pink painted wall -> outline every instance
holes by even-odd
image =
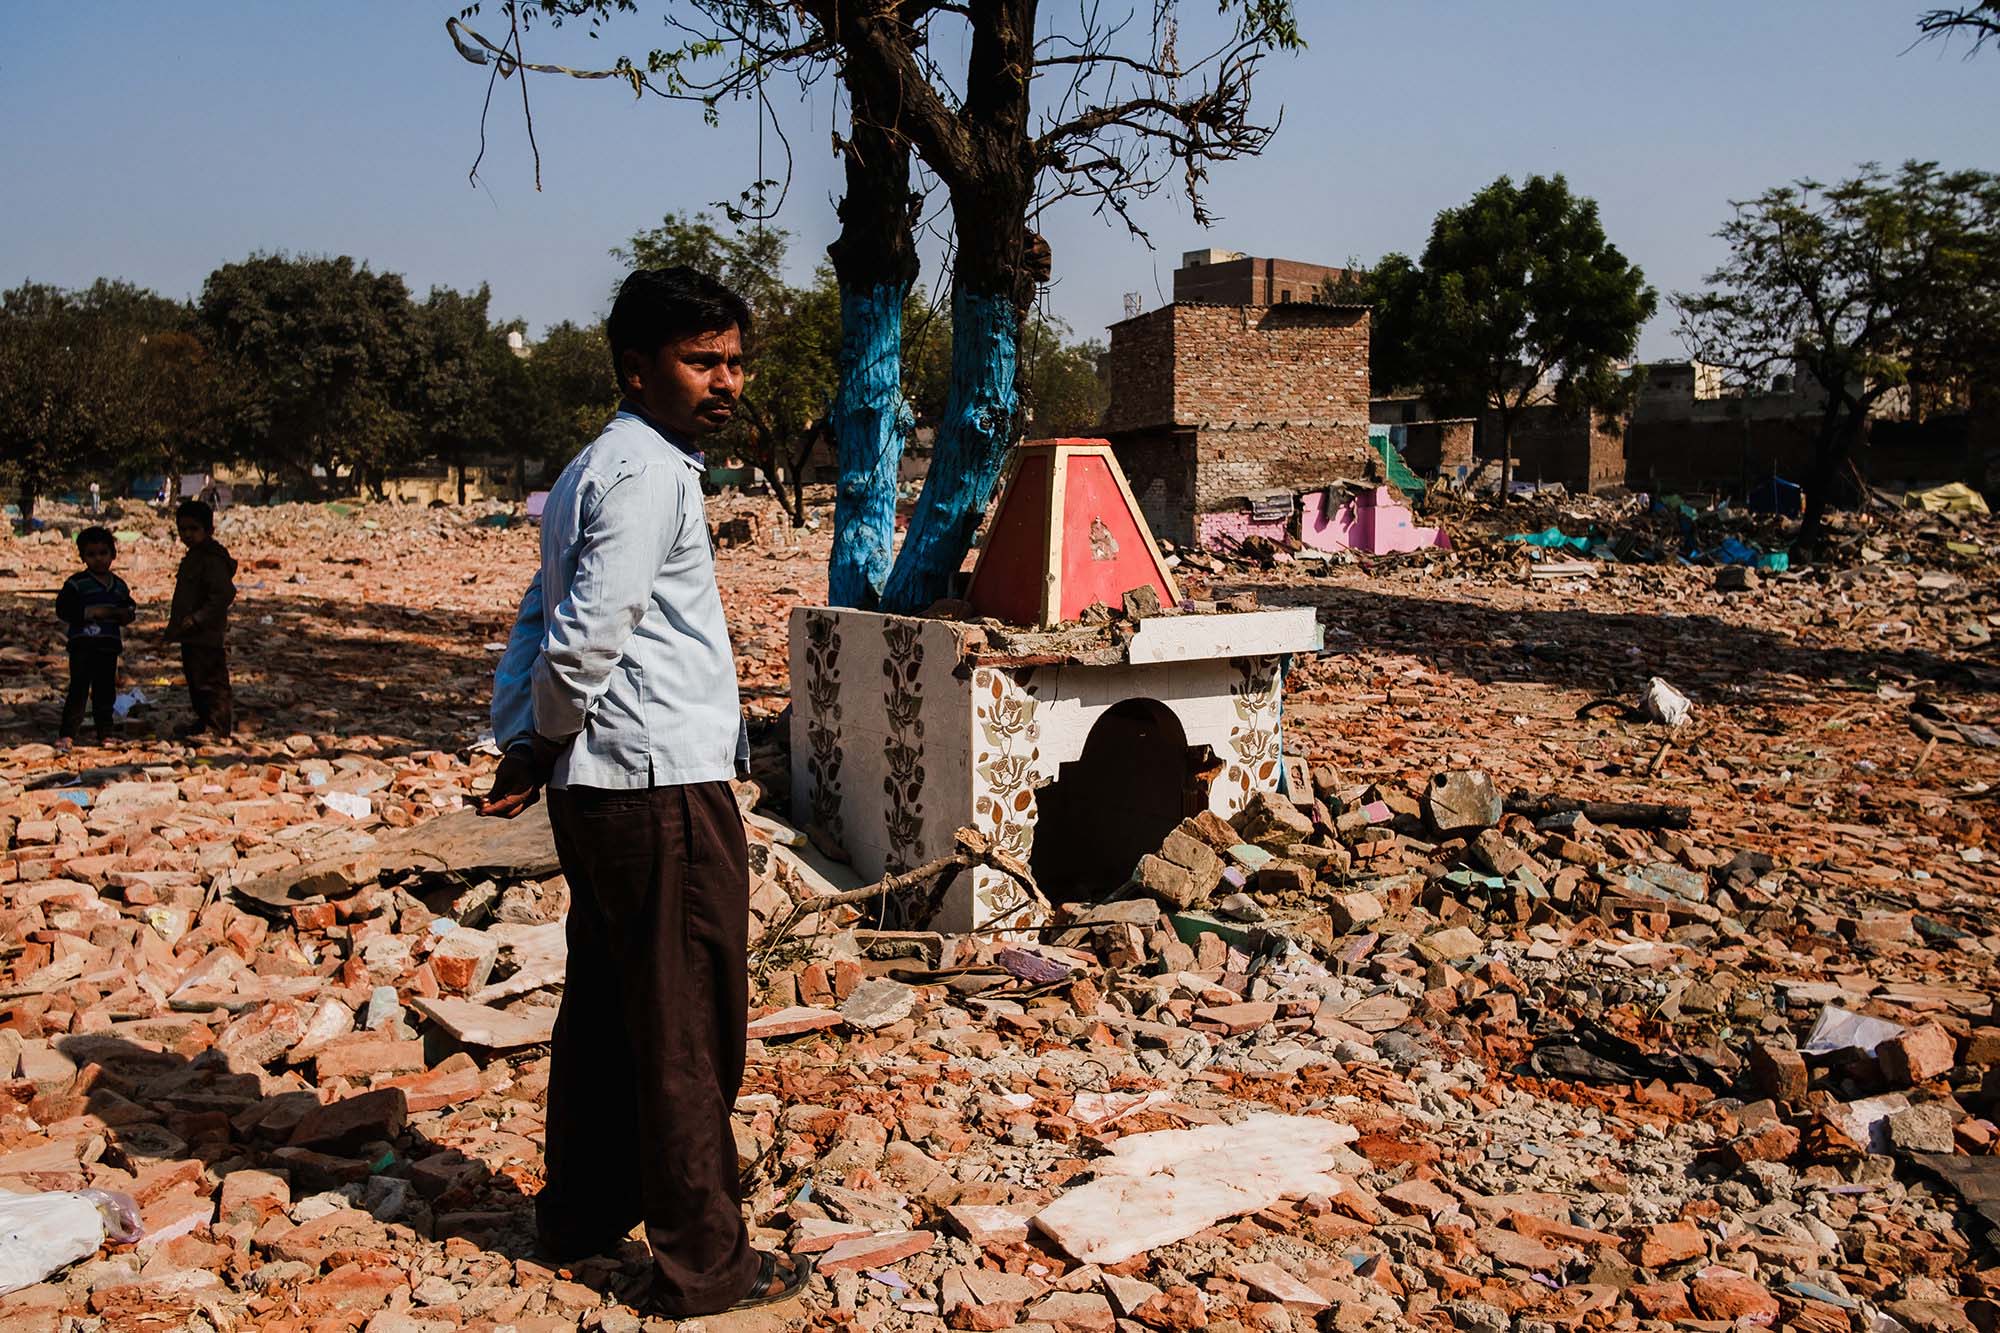
[[[1450,549],[1450,538],[1442,529],[1417,526],[1414,515],[1387,486],[1364,492],[1326,514],[1327,491],[1308,492],[1302,496],[1300,522],[1301,538],[1305,545],[1324,550],[1353,549],[1377,555],[1434,548]]]
[[[1260,522],[1252,520],[1247,509],[1235,508],[1223,511],[1200,514],[1196,517],[1198,544],[1204,549],[1219,551],[1250,536],[1263,537],[1281,545],[1287,540],[1289,523],[1283,519]]]

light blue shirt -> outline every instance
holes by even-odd
[[[700,484],[704,465],[636,412],[623,409],[563,471],[549,493],[542,519],[540,572],[525,594],[496,674],[492,712],[494,735],[503,750],[535,733],[567,745],[549,785],[626,789],[730,780],[736,774],[741,718],[736,675],[717,585]]]

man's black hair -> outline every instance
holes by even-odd
[[[115,537],[111,530],[103,526],[90,526],[78,532],[75,540],[76,548],[81,556],[86,547],[95,546],[109,547],[115,555],[117,547]]]
[[[200,523],[204,530],[212,533],[214,529],[214,515],[212,507],[207,503],[198,499],[187,499],[180,502],[176,510],[176,526],[182,521],[191,518]]]
[[[634,270],[622,283],[605,326],[618,384],[624,391],[623,353],[630,348],[649,358],[668,342],[736,327],[747,341],[751,332],[751,313],[747,303],[724,283],[690,266],[678,265],[660,268]]]

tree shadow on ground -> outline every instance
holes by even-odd
[[[199,1161],[219,1181],[246,1169],[286,1175],[293,1204],[320,1193],[341,1193],[388,1231],[375,1242],[414,1244],[460,1239],[508,1264],[523,1260],[556,1267],[535,1254],[533,1200],[511,1173],[512,1159],[493,1169],[445,1141],[474,1135],[480,1126],[448,1126],[452,1109],[409,1113],[403,1126],[385,1138],[361,1132],[340,1141],[292,1142],[302,1119],[319,1105],[311,1090],[271,1090],[271,1076],[231,1066],[221,1053],[210,1049],[190,1058],[110,1033],[58,1036],[52,1044],[78,1066],[77,1091],[38,1098],[35,1114],[45,1124],[86,1113],[102,1125],[103,1162],[135,1175],[136,1184],[108,1180],[105,1187],[137,1189],[148,1203],[147,1182],[179,1180],[174,1164]],[[650,1264],[643,1242],[627,1241],[616,1253],[563,1264],[573,1280],[628,1303],[644,1290]],[[301,1284],[319,1275],[316,1250],[333,1256],[369,1241],[332,1231],[265,1254],[266,1263],[294,1254],[311,1267]],[[340,1100],[338,1106],[372,1094],[363,1089]],[[453,1309],[443,1306],[434,1317],[453,1318]],[[374,1224],[350,1218],[367,1235]],[[269,1223],[269,1216],[258,1218],[250,1231]]]
[[[1245,583],[1218,585],[1214,596],[1253,591],[1265,607],[1314,606],[1325,629],[1328,654],[1378,651],[1412,655],[1445,672],[1482,684],[1531,682],[1630,698],[1655,674],[1690,690],[1729,689],[1740,697],[1777,702],[1806,686],[1873,690],[1884,681],[1937,693],[1979,694],[2000,691],[2000,664],[1918,648],[1854,648],[1822,646],[1706,613],[1677,616],[1645,612],[1605,612],[1582,609],[1499,608],[1476,601],[1407,595],[1383,588],[1303,584],[1281,587]]]
[[[490,704],[492,676],[499,657],[484,645],[504,640],[511,623],[506,617],[467,615],[382,603],[309,604],[281,597],[251,596],[238,601],[229,632],[231,671],[239,716],[255,717],[259,734],[271,737],[294,733],[391,736],[409,742],[409,749],[456,749],[482,728]],[[58,627],[52,627],[50,599],[26,592],[0,592],[0,649],[18,650],[0,658],[0,686],[26,695],[13,706],[20,739],[54,739],[68,673]],[[120,674],[123,689],[139,683],[152,697],[145,722],[128,729],[131,740],[168,737],[187,709],[177,647],[160,642],[161,610],[154,607],[129,634]]]

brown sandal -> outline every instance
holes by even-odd
[[[782,1302],[798,1295],[813,1273],[812,1261],[808,1258],[768,1251],[759,1251],[759,1266],[758,1275],[748,1294],[733,1305],[731,1310],[744,1310]]]

